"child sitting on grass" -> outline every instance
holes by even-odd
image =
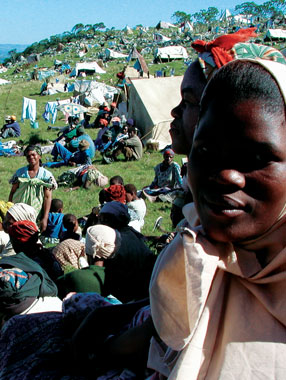
[[[60,235],[60,240],[61,242],[67,239],[81,240],[82,238],[82,231],[78,223],[78,221],[75,215],[71,214],[65,214],[63,218],[63,225],[65,228],[67,230]]]

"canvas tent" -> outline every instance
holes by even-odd
[[[167,47],[157,48],[154,53],[154,58],[157,59],[165,60],[166,59],[186,59],[188,58],[188,54],[186,49],[182,46],[169,46]]]
[[[176,26],[168,22],[162,21],[161,21],[156,25],[156,29],[163,29],[176,28]]]
[[[225,10],[221,12],[221,14],[219,18],[219,21],[228,21],[232,16],[230,11],[228,10],[230,9],[225,9]]]
[[[266,41],[277,40],[285,40],[286,38],[286,30],[280,29],[268,29],[265,36],[264,40]]]
[[[129,88],[128,105],[128,118],[133,118],[141,133],[143,142],[152,139],[159,142],[159,150],[171,143],[169,132],[171,117],[170,113],[173,108],[178,105],[181,100],[180,87],[182,80],[182,76],[175,76],[173,77],[168,77],[144,79],[137,79],[131,80],[131,84]]]
[[[171,38],[165,36],[159,33],[154,33],[154,41],[159,42],[166,42],[171,40]]]
[[[81,63],[76,63],[76,65],[75,67],[70,74],[70,77],[77,76],[78,76],[80,72],[84,72],[89,74],[96,73],[100,73],[98,74],[105,73],[105,71],[96,63],[98,62],[85,62]]]
[[[117,52],[111,49],[107,49],[109,48],[105,49],[105,54],[108,59],[112,59],[127,58],[128,56],[128,55],[120,53],[121,52]]]

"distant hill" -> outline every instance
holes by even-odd
[[[0,62],[2,62],[6,59],[4,58],[8,58],[9,56],[8,52],[14,49],[16,49],[16,50],[18,53],[23,51],[30,45],[12,44],[0,44]]]

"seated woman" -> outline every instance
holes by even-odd
[[[23,253],[31,259],[40,265],[47,273],[52,280],[56,280],[63,272],[59,264],[56,260],[52,254],[49,249],[43,247],[42,243],[39,240],[39,234],[37,226],[31,221],[23,220],[25,221],[14,222],[8,229],[8,231],[13,248],[16,253],[17,257],[19,253]]]
[[[146,205],[144,199],[138,197],[137,194],[137,188],[132,184],[128,184],[124,186],[126,194],[126,204],[128,208],[128,212],[130,216],[130,220],[129,225],[139,232],[141,232],[141,228],[143,228],[144,224],[144,218],[146,214]]]
[[[55,258],[62,268],[63,272],[67,272],[73,270],[83,268],[88,266],[87,257],[85,251],[85,244],[81,241],[70,238],[68,238],[61,242],[53,248],[52,252]]]
[[[173,161],[174,153],[172,149],[166,149],[163,154],[163,162],[157,165],[154,169],[155,173],[155,177],[150,186],[144,188],[142,192],[142,196],[153,202],[157,200],[161,200],[163,201],[167,200],[172,201],[176,197],[176,193],[174,190],[178,191],[182,186],[182,178],[180,173],[181,171],[179,164]]]
[[[58,278],[57,283],[59,291],[59,295],[62,299],[70,292],[96,292],[102,295],[106,296],[110,295],[105,291],[105,261],[115,256],[121,244],[121,236],[119,232],[107,226],[98,224],[90,227],[87,230],[85,246],[85,251],[88,258],[89,265],[87,267],[70,272]],[[67,240],[61,244],[68,242]]]
[[[42,167],[41,156],[42,155],[41,150],[38,146],[30,145],[25,149],[24,153],[29,165],[18,169],[9,182],[13,185],[12,186],[9,196],[9,201],[15,203],[25,203],[34,207],[37,213],[37,218],[40,219],[41,232],[46,229],[52,197],[52,190],[57,189],[57,183],[52,173]]]

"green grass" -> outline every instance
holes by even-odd
[[[46,102],[70,97],[72,93],[57,94],[49,96],[39,96],[42,81],[29,80],[30,75],[35,65],[31,65],[17,75],[13,74],[15,67],[10,69],[4,74],[0,74],[1,77],[12,81],[14,83],[0,87],[0,127],[4,124],[5,114],[15,114],[20,122],[22,108],[23,96],[37,100],[37,120],[39,124],[39,129],[32,129],[29,120],[20,123],[22,134],[18,141],[22,140],[24,144],[28,144],[31,140],[39,141],[44,145],[46,141],[56,139],[56,131],[47,131],[47,124],[42,117]],[[126,183],[132,183],[139,189],[151,183],[154,175],[154,166],[163,160],[160,152],[145,152],[141,161],[129,162],[123,161],[123,156],[118,157],[121,161],[106,165],[101,165],[101,157],[99,153],[95,156],[93,163],[101,172],[109,178],[115,175],[121,175]],[[89,190],[80,189],[72,192],[65,192],[63,187],[53,192],[53,198],[59,198],[64,201],[64,213],[73,213],[78,217],[88,214],[94,205],[98,205],[98,194],[101,189],[94,187]],[[162,227],[168,231],[172,230],[169,216],[171,204],[167,203],[151,203],[146,200],[147,212],[143,233],[147,235],[159,235],[161,231],[151,232],[157,216],[164,216]],[[10,192],[10,186],[8,182],[14,172],[19,168],[27,164],[24,157],[0,157],[0,199],[7,200]],[[107,73],[101,76],[100,81],[117,83],[115,74],[123,68],[124,62],[118,63],[114,61],[109,61],[106,69]],[[160,69],[165,69],[168,75],[171,68],[175,68],[176,75],[182,75],[185,70],[184,63],[176,61],[156,65],[150,64],[150,74]],[[51,68],[55,59],[65,60],[67,57],[70,62],[80,61],[73,53],[69,53],[51,57],[47,56],[43,57],[38,65],[40,67],[46,66]],[[51,169],[56,179],[67,167]],[[98,130],[90,129],[86,131],[93,139],[96,137]],[[58,126],[65,126],[64,120],[59,118],[63,114],[59,113],[56,124]],[[181,164],[181,156],[175,156],[175,161]],[[95,53],[91,50],[87,55],[91,56]],[[48,158],[43,155],[43,163]],[[151,56],[147,61],[151,63]],[[92,79],[91,76],[85,79]]]

